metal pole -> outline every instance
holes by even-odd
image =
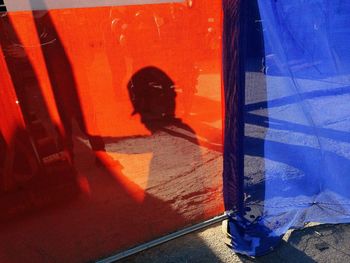
[[[218,223],[224,220],[228,217],[227,214],[222,214],[224,215],[219,216],[186,228],[176,232],[157,239],[151,241],[135,247],[104,259],[98,261],[95,263],[111,263],[116,261],[130,256],[145,250],[159,245],[172,240],[193,232],[207,227],[216,223]]]

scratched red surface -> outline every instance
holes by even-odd
[[[0,14],[0,254],[0,262],[84,262],[98,259],[223,213],[221,176],[222,168],[222,118],[221,85],[221,0],[204,0],[172,4],[107,7],[7,13]]]

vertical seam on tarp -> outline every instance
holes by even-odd
[[[243,190],[244,164],[243,152],[244,138],[244,123],[243,119],[244,105],[244,73],[242,65],[243,60],[241,50],[242,49],[241,30],[242,24],[240,19],[243,6],[241,0],[224,0],[223,3],[223,63],[225,116],[224,137],[224,158],[223,185],[225,210],[237,210],[243,213],[243,208],[244,194]]]

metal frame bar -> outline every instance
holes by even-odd
[[[130,256],[140,252],[159,245],[175,239],[185,235],[204,228],[227,219],[228,216],[225,212],[225,214],[218,216],[206,221],[197,224],[183,229],[176,232],[157,239],[151,241],[140,245],[135,247],[119,253],[115,255],[96,261],[96,263],[111,263],[116,261]]]

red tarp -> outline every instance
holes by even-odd
[[[223,213],[222,188],[222,113],[221,88],[221,1],[205,1],[199,3],[191,1],[175,4],[144,5],[6,13],[0,14],[0,133],[0,180],[0,232],[0,262],[26,262],[30,257],[33,262],[57,261],[62,262],[84,262],[105,256]]]

